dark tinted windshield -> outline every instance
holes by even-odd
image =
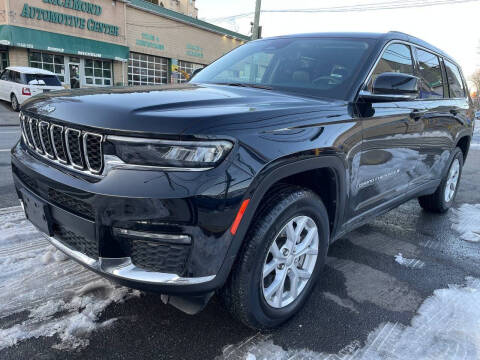
[[[280,90],[298,92],[311,95],[339,99],[347,99],[349,90],[362,62],[369,54],[373,44],[371,39],[323,38],[286,38],[282,39],[270,39],[248,43],[234,50],[207,67],[195,76],[191,83],[213,83],[260,86]]]
[[[43,80],[46,86],[61,86],[61,82],[59,81],[58,77],[54,75],[34,74],[25,74],[26,82],[28,85],[30,81],[35,80],[39,80],[37,81]],[[43,85],[43,83],[39,84],[37,85]]]

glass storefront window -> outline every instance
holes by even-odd
[[[128,68],[128,85],[143,85],[166,84],[168,75],[168,59],[161,57],[135,53],[130,53]]]
[[[179,69],[191,75],[196,69],[205,67],[203,65],[189,62],[180,60],[178,61]],[[183,83],[187,82],[187,80],[182,73],[180,73],[177,82],[179,83]]]
[[[64,56],[62,55],[51,54],[42,52],[32,51],[29,54],[29,66],[42,69],[53,72],[58,76],[59,80],[63,83],[65,82],[65,76]]]
[[[8,68],[8,51],[0,51],[0,71],[3,71],[7,66]]]
[[[112,83],[112,62],[110,61],[97,60],[89,59],[85,59],[85,80],[86,84],[90,85],[103,86],[110,86]]]

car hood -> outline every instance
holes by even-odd
[[[175,135],[186,134],[213,134],[217,129],[233,123],[240,124],[244,121],[263,120],[290,115],[344,108],[345,102],[333,100],[326,100],[302,97],[269,90],[221,85],[191,84],[177,85],[68,90],[42,94],[33,98],[25,103],[22,108],[27,114],[38,115],[62,123],[72,123],[94,129],[107,129],[114,133],[143,134],[147,133]]]

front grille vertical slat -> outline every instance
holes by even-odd
[[[42,121],[39,124],[39,126],[40,138],[44,152],[49,158],[54,159],[55,159],[55,155],[53,149],[52,143],[50,137],[50,133],[49,129],[50,125],[48,122]]]
[[[20,124],[22,135],[23,140],[25,144],[28,144],[28,140],[27,135],[25,128],[25,115],[21,114],[20,119]]]
[[[100,173],[102,169],[103,165],[102,142],[103,138],[101,135],[89,133],[85,133],[83,137],[83,142],[85,158],[86,163],[89,170],[94,173]]]
[[[64,128],[61,126],[52,124],[50,128],[50,132],[53,144],[53,148],[55,155],[60,162],[64,164],[68,164],[67,151],[66,153],[64,134]]]
[[[51,161],[59,164],[72,170],[79,171],[95,176],[101,176],[104,167],[103,150],[103,144],[104,136],[99,134],[59,125],[46,120],[34,118],[21,113],[20,116],[20,123],[22,134],[23,143],[27,146],[34,152]]]
[[[26,117],[24,122],[25,130],[28,141],[28,146],[33,149],[34,149],[33,137],[30,124],[31,119],[28,117]]]
[[[82,146],[81,137],[81,132],[75,129],[67,128],[65,135],[67,151],[68,157],[73,167],[83,170],[84,166]]]
[[[44,153],[41,142],[39,131],[39,127],[38,120],[31,117],[30,122],[30,127],[32,135],[33,140],[33,144],[34,146],[36,151],[41,154],[45,154]]]

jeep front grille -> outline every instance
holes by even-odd
[[[103,135],[83,131],[75,128],[62,126],[57,124],[27,116],[22,114],[20,118],[22,134],[22,137],[25,143],[31,150],[45,158],[69,168],[96,175],[101,174],[103,167],[103,153],[102,149],[103,139]]]

